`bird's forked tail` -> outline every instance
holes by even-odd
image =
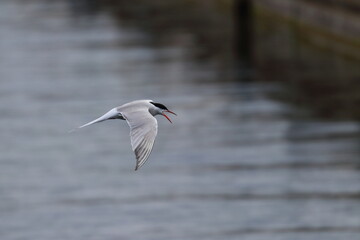
[[[104,121],[111,119],[113,119],[119,117],[119,112],[115,109],[117,108],[114,108],[112,109],[100,117],[79,127],[70,131],[71,132],[75,131],[76,130],[90,125]]]

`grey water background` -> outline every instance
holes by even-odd
[[[192,32],[174,32],[163,34],[149,32],[127,13],[118,20],[106,11],[94,11],[98,6],[94,3],[87,9],[67,1],[0,1],[0,132],[0,240],[97,239],[247,239],[251,240],[274,239],[360,239],[360,143],[357,105],[348,109],[353,96],[358,95],[356,84],[350,84],[344,89],[336,86],[337,81],[355,83],[359,78],[357,61],[319,50],[295,40],[287,28],[280,27],[276,35],[267,32],[258,39],[258,59],[264,59],[267,54],[284,59],[295,56],[289,49],[296,48],[296,64],[302,65],[282,78],[275,74],[278,81],[263,81],[260,74],[251,78],[246,71],[231,75],[226,49],[228,45],[226,36],[217,36],[224,41],[224,45],[202,42],[205,46],[221,52],[208,56],[194,42]],[[135,162],[130,146],[128,127],[124,121],[109,121],[69,134],[69,130],[97,117],[113,107],[131,100],[147,98],[163,103],[178,114],[171,125],[165,118],[158,117],[159,133],[150,159],[138,172],[133,171]],[[334,82],[331,88],[314,92],[312,86],[325,81]],[[298,79],[310,76],[311,81],[302,85],[288,77],[293,75]],[[275,61],[273,65],[277,70],[285,66]],[[329,96],[336,96],[335,101],[327,100]],[[268,76],[265,68],[262,76]]]

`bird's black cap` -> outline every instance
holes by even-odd
[[[160,103],[158,103],[150,102],[150,103],[159,108],[164,110],[168,110],[168,108],[164,105]]]

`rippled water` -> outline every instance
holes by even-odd
[[[0,163],[0,236],[1,240],[30,239],[85,239],[238,239],[358,239],[360,228],[359,124],[351,121],[337,121],[303,120],[286,117],[295,110],[291,105],[274,100],[269,97],[283,88],[280,84],[236,81],[222,82],[210,65],[192,60],[182,46],[160,47],[148,46],[143,32],[134,28],[119,28],[108,15],[99,14],[94,18],[75,18],[62,0],[47,5],[39,1],[12,1],[0,2],[0,110],[1,114]],[[154,150],[148,162],[137,172],[133,171],[135,163],[128,136],[128,127],[124,121],[110,121],[69,134],[69,130],[97,117],[113,107],[131,100],[149,98],[165,104],[178,114],[171,124],[158,116],[159,132]]]

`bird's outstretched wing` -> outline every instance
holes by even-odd
[[[135,170],[137,170],[145,163],[149,156],[152,150],[157,133],[157,122],[156,118],[151,115],[147,110],[137,110],[139,111],[134,111],[127,113],[121,113],[126,120],[130,128],[130,133],[132,149],[136,156],[136,161],[137,159]]]

